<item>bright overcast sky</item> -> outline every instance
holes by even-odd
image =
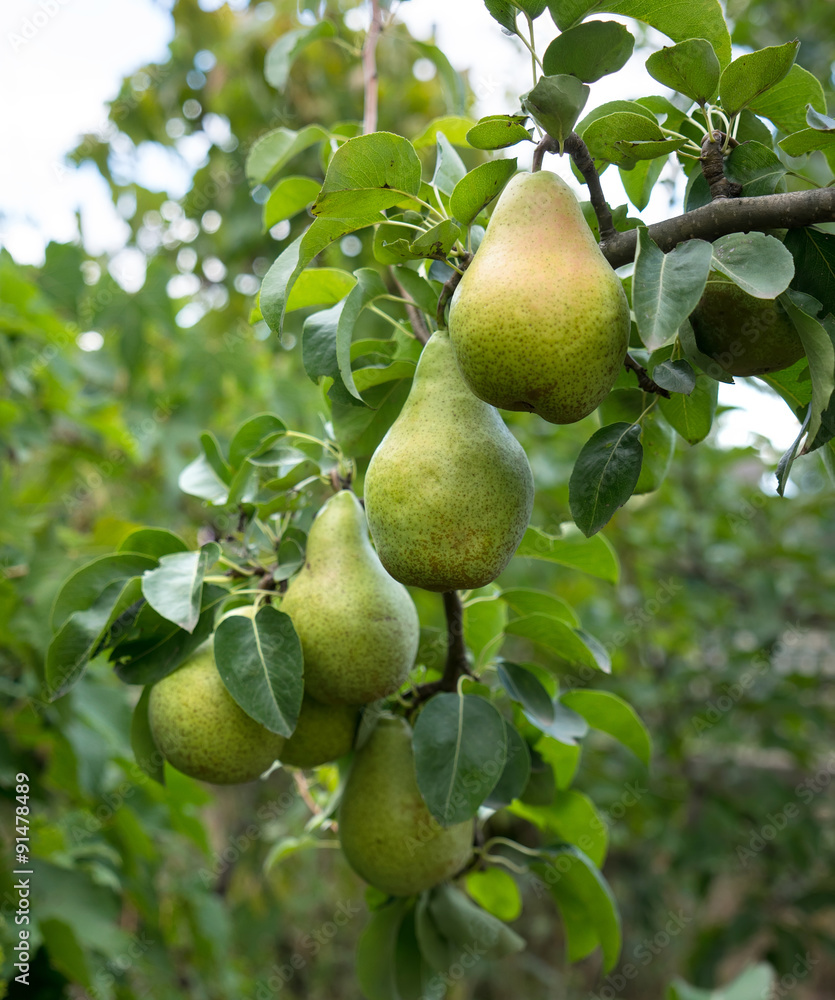
[[[48,240],[71,241],[78,238],[77,212],[81,214],[85,242],[92,253],[116,253],[123,244],[127,230],[112,205],[105,184],[94,169],[67,169],[63,157],[83,133],[100,131],[106,127],[106,101],[116,97],[122,78],[149,62],[165,60],[174,25],[166,1],[157,0],[0,0],[0,136],[0,241],[20,263],[40,263]],[[512,112],[518,107],[518,95],[531,86],[529,57],[520,44],[509,37],[486,15],[482,0],[411,0],[401,3],[399,13],[418,37],[428,37],[434,26],[439,44],[459,70],[468,69],[471,86],[479,98],[478,114]],[[785,406],[742,381],[720,389],[720,402],[745,408],[722,418],[721,440],[728,444],[746,444],[752,429],[768,435],[779,451],[790,445],[797,429]],[[663,89],[647,77],[643,64],[645,54],[636,54],[626,71],[594,84],[590,106]],[[185,178],[163,158],[151,156],[146,166],[148,177],[139,179],[161,189],[167,173],[173,178],[171,196],[180,197]],[[681,209],[670,201],[669,187],[659,185],[642,217],[650,223]],[[603,176],[604,190],[613,205],[626,201],[613,168]],[[549,156],[545,166],[562,174],[580,192],[565,163]],[[547,14],[538,20],[543,50],[554,30]],[[219,7],[217,0],[201,0],[205,10]]]

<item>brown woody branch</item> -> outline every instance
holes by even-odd
[[[636,375],[639,386],[643,391],[656,394],[666,398],[670,398],[670,392],[657,384],[649,375],[646,369],[627,353],[624,362],[624,367],[634,372]]]
[[[446,328],[445,317],[446,307],[454,292],[463,277],[463,273],[469,265],[473,257],[471,253],[465,252],[458,257],[457,264],[459,271],[454,272],[444,285],[439,298],[436,316],[438,327],[442,329]]]
[[[577,169],[581,173],[588,188],[590,202],[597,218],[601,240],[613,236],[616,232],[610,210],[603,193],[599,176],[586,144],[577,133],[571,132],[565,140],[562,152],[558,143],[551,135],[545,135],[534,151],[532,166],[532,172],[538,171],[541,167],[545,152],[555,153],[566,152],[570,155]]]
[[[746,198],[720,199],[698,209],[647,227],[648,234],[663,252],[668,252],[681,242],[691,239],[715,240],[729,233],[801,228],[818,223],[835,221],[835,187]],[[616,234],[601,242],[601,250],[612,267],[616,268],[634,260],[637,240],[636,230]]]
[[[712,201],[740,196],[742,192],[742,186],[728,180],[724,172],[724,147],[727,137],[723,132],[714,131],[705,135],[701,145],[700,165],[704,177],[708,184]],[[739,145],[736,140],[730,139],[729,145]]]
[[[447,657],[443,675],[439,680],[419,685],[412,691],[410,708],[413,708],[440,692],[456,692],[459,678],[463,675],[473,676],[467,658],[463,632],[463,609],[458,591],[443,592],[443,599],[447,622],[448,642]]]

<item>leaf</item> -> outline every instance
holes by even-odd
[[[53,631],[57,631],[67,620],[72,613],[78,611],[85,611],[94,605],[107,587],[116,582],[124,583],[130,578],[141,574],[157,565],[157,558],[148,555],[121,551],[118,555],[104,556],[82,567],[69,576],[60,589],[53,604],[50,617],[50,625]]]
[[[716,0],[698,0],[685,4],[672,4],[663,0],[551,0],[548,5],[555,22],[561,30],[565,30],[580,21],[590,13],[610,13],[631,17],[650,25],[677,42],[696,37],[704,38],[711,43],[722,65],[727,64],[731,57],[731,41],[722,8]]]
[[[300,642],[289,616],[271,606],[263,606],[253,619],[240,615],[231,616],[222,620],[214,635],[214,650],[217,669],[229,693],[247,714],[271,731],[287,737],[291,736],[295,728],[301,706],[303,686],[303,660]]]
[[[628,62],[634,48],[634,38],[624,26],[615,21],[590,21],[568,29],[556,37],[545,51],[542,62],[543,72],[549,76],[561,74],[572,75],[587,84],[594,82],[606,75],[617,72]]]
[[[454,947],[459,954],[468,954],[467,949],[475,949],[486,958],[496,959],[522,950],[525,946],[525,941],[502,922],[471,901],[458,889],[451,885],[443,883],[431,890],[429,901],[429,911],[439,931]]]
[[[461,76],[451,63],[443,51],[436,45],[411,38],[410,42],[423,56],[434,64],[447,93],[449,107],[457,115],[463,115],[467,104],[467,90]]]
[[[691,444],[698,443],[706,438],[710,430],[716,410],[718,395],[718,383],[708,376],[701,373],[697,375],[695,387],[689,396],[677,394],[668,399],[661,398],[658,403],[665,418],[684,440]]]
[[[96,990],[92,985],[89,967],[85,950],[80,943],[71,924],[62,920],[41,917],[38,921],[38,931],[42,938],[48,957],[49,966],[62,976],[88,990]],[[15,980],[24,983],[28,988],[29,962],[16,966],[21,975]],[[24,963],[24,955],[15,951],[15,963]],[[28,941],[19,941],[18,946],[28,947]],[[97,971],[97,981],[100,982],[101,971]],[[28,950],[24,954],[28,959]],[[28,878],[23,884],[28,884]]]
[[[648,767],[651,755],[651,739],[647,728],[630,705],[618,696],[609,692],[584,689],[576,689],[561,696],[560,701],[583,717],[591,727],[607,733],[628,748]]]
[[[536,613],[542,613],[564,621],[572,627],[578,627],[580,623],[575,611],[564,599],[543,591],[527,588],[512,588],[502,591],[500,596],[518,616],[523,616]]]
[[[451,220],[447,219],[432,227],[420,236],[410,244],[410,250],[422,257],[444,259],[451,249],[461,236],[461,230],[458,224]]]
[[[370,456],[375,450],[402,408],[411,388],[411,377],[395,381],[387,382],[369,390],[363,398],[367,405],[363,407],[348,406],[334,402],[331,407],[335,438],[347,456],[356,458]]]
[[[151,687],[147,686],[143,690],[132,714],[130,736],[131,744],[136,762],[143,772],[160,784],[164,784],[164,757],[157,747],[151,731],[148,714],[148,705]]]
[[[320,190],[320,182],[309,177],[303,176],[291,176],[283,179],[277,184],[264,206],[264,214],[263,221],[264,229],[268,230],[281,221],[291,218],[306,208],[314,202]]]
[[[818,111],[825,112],[826,104],[822,86],[816,77],[795,63],[790,69],[787,75],[776,85],[751,102],[749,106],[751,111],[768,119],[782,131],[786,133],[797,132],[806,126],[806,106],[810,105]]]
[[[188,632],[193,632],[199,618],[203,580],[206,570],[216,562],[220,554],[220,547],[212,542],[193,552],[175,553],[161,557],[158,568],[146,571],[142,578],[142,592],[149,605],[162,617],[177,624]]]
[[[510,697],[521,704],[527,717],[537,726],[548,725],[555,720],[555,707],[551,696],[534,673],[517,664],[502,660],[498,667],[498,678]]]
[[[399,1000],[395,976],[395,948],[398,934],[408,903],[408,899],[397,899],[374,912],[359,938],[356,957],[356,972],[360,987],[367,1000]]]
[[[618,583],[620,571],[618,558],[611,544],[602,536],[591,538],[584,537],[572,523],[562,527],[562,534],[558,536],[548,534],[536,527],[528,527],[515,556],[523,558],[534,558],[557,563],[583,572],[611,583]]]
[[[619,957],[622,939],[620,917],[610,888],[597,868],[582,850],[572,845],[565,845],[542,853],[548,858],[548,865],[533,865],[532,870],[548,888],[560,910],[566,930],[568,958],[573,962],[585,957],[599,944],[602,948],[604,971],[612,970]]]
[[[812,388],[807,442],[803,450],[804,454],[817,448],[835,436],[835,414],[832,407],[835,390],[835,324],[824,325],[801,308],[809,303],[803,293],[791,291],[780,298],[780,302],[797,330],[807,358]]]
[[[288,297],[299,274],[316,256],[332,242],[350,233],[383,221],[383,216],[378,212],[354,218],[346,219],[316,218],[302,235],[295,240],[280,254],[263,279],[260,296],[260,305],[263,318],[274,332],[281,334]]]
[[[118,553],[127,552],[147,555],[155,559],[171,553],[187,551],[187,545],[178,535],[166,529],[154,528],[141,528],[128,535],[120,544],[118,548]]]
[[[509,622],[505,629],[506,634],[521,636],[546,648],[562,659],[570,663],[585,665],[608,673],[611,668],[607,657],[600,658],[600,650],[588,644],[582,634],[562,621],[542,614],[534,614]]]
[[[404,265],[392,268],[392,274],[408,295],[420,309],[432,316],[436,314],[438,299],[438,293],[428,280],[415,271]]]
[[[835,147],[835,131],[822,131],[810,128],[793,133],[782,140],[777,144],[790,156],[799,156],[814,151],[819,150],[830,153]]]
[[[490,15],[507,31],[512,34],[516,34],[516,23],[517,9],[515,4],[509,0],[484,0],[485,6]]]
[[[416,136],[412,140],[412,144],[416,149],[425,148],[435,145],[438,135],[443,134],[451,145],[467,147],[466,132],[476,124],[473,119],[458,115],[444,116],[434,119]]]
[[[586,442],[575,463],[569,482],[569,505],[576,525],[588,537],[600,530],[610,519],[616,510],[631,497],[640,475],[642,456],[639,425],[620,422],[602,427]]]
[[[783,180],[788,170],[771,148],[756,141],[746,141],[733,149],[725,162],[725,174],[728,180],[742,185],[742,197],[750,197],[771,194],[784,187]]]
[[[482,653],[493,655],[496,637],[501,637],[507,618],[507,609],[505,604],[495,597],[467,601],[464,607],[463,616],[464,640],[467,647],[471,650],[477,667],[483,664]]]
[[[712,250],[711,244],[701,240],[688,240],[666,254],[658,248],[644,228],[638,231],[638,241],[633,281],[632,304],[641,340],[649,350],[655,350],[675,336],[681,323],[688,317],[698,303],[704,290],[711,266]]]
[[[328,138],[328,132],[319,125],[309,125],[297,132],[283,127],[267,133],[259,138],[252,146],[247,156],[245,170],[251,184],[265,183],[293,158],[308,148]]]
[[[540,127],[557,141],[561,149],[566,138],[573,129],[576,122],[589,97],[590,88],[575,77],[565,73],[540,77],[534,88],[521,97],[522,107],[536,122]]]
[[[496,784],[484,802],[485,806],[492,809],[498,809],[507,805],[522,794],[529,780],[531,767],[531,757],[529,747],[513,725],[504,719],[505,732],[507,743],[507,757],[503,768]]]
[[[378,272],[369,268],[360,268],[355,273],[357,283],[344,301],[343,306],[339,312],[336,325],[334,351],[338,374],[343,384],[350,394],[361,401],[361,397],[354,383],[351,367],[351,343],[355,326],[361,311],[377,297],[388,293]]]
[[[470,225],[484,208],[495,198],[516,170],[517,160],[513,158],[491,160],[476,167],[456,184],[450,197],[450,211],[457,221],[465,226]]]
[[[719,271],[729,277],[747,293],[758,298],[769,299],[775,298],[788,287],[795,273],[795,264],[791,253],[778,238],[758,232],[745,233],[735,233],[722,237],[713,243],[713,257],[710,268]]]
[[[282,420],[273,413],[261,413],[250,418],[239,427],[232,438],[229,449],[229,460],[232,467],[237,469],[248,457],[255,455],[285,433],[287,427]]]
[[[478,905],[502,921],[509,922],[518,918],[522,911],[522,900],[517,883],[508,871],[495,867],[480,871],[472,871],[466,876],[465,885],[467,892]]]
[[[777,492],[780,497],[784,496],[791,469],[797,456],[800,444],[807,432],[811,411],[810,407],[802,424],[799,432],[794,441],[782,456],[776,468]]]
[[[526,120],[526,116],[498,115],[492,115],[482,119],[466,133],[467,143],[475,149],[492,150],[509,147],[523,141],[533,141],[531,131],[523,125]]]
[[[741,110],[753,104],[755,100],[777,84],[787,75],[795,60],[800,43],[796,40],[779,46],[772,46],[740,56],[728,65],[722,73],[719,85],[720,100],[724,111],[731,116],[738,114]]]
[[[437,145],[435,167],[432,182],[443,194],[450,195],[455,186],[466,174],[466,167],[447,137],[440,131],[437,135]]]
[[[509,811],[532,823],[551,836],[575,845],[585,852],[593,863],[599,867],[603,864],[608,848],[608,827],[589,798],[576,790],[555,792],[553,801],[543,805],[531,805],[524,801],[512,804]]]
[[[416,907],[406,913],[399,929],[395,950],[395,977],[399,1000],[442,1000],[446,990],[444,985],[434,973],[433,969],[423,955],[416,929]]]
[[[662,362],[652,369],[651,376],[658,386],[669,391],[689,395],[695,387],[696,381],[696,374],[688,361],[681,359],[679,360]]]
[[[788,231],[783,245],[792,254],[794,261],[794,277],[791,283],[792,288],[807,293],[821,302],[825,313],[835,314],[835,235],[817,230],[813,226]]]
[[[652,110],[638,102],[618,100],[607,102],[594,109],[579,122],[575,130],[579,135],[583,136],[589,125],[601,118],[617,113],[625,113],[636,114],[644,117],[653,124],[657,125],[656,117]]]
[[[701,105],[713,99],[717,91],[721,72],[720,64],[712,45],[703,38],[691,38],[652,53],[646,61],[646,69],[654,79],[666,86],[686,96]]]
[[[366,217],[371,212],[389,208],[411,197],[417,196],[420,190],[420,162],[414,149],[407,139],[389,132],[376,132],[349,139],[338,148],[331,158],[320,194],[311,209],[313,215],[343,218]]]
[[[339,268],[323,267],[315,267],[301,272],[297,277],[287,298],[286,311],[289,312],[314,306],[329,306],[341,301],[352,290],[356,283],[354,275]]]
[[[618,167],[620,178],[627,196],[632,204],[641,212],[648,204],[655,185],[667,161],[666,155],[652,159],[642,159],[629,169],[623,165]]]
[[[446,827],[470,819],[496,784],[506,759],[506,737],[502,717],[490,702],[477,696],[442,693],[431,698],[419,715],[413,733],[416,778],[422,797],[433,816]]]
[[[206,500],[215,505],[221,505],[226,502],[228,495],[228,486],[219,477],[203,453],[182,470],[178,478],[178,487],[183,493]]]
[[[597,118],[585,127],[583,137],[593,157],[606,162],[629,165],[638,159],[651,159],[674,151],[680,147],[685,140],[668,138],[653,117],[633,112],[615,112],[608,115]]]
[[[279,91],[283,91],[286,86],[293,62],[304,49],[318,39],[332,37],[335,33],[333,23],[323,20],[310,27],[305,27],[284,32],[271,46],[266,55],[264,65],[264,74],[268,83]]]

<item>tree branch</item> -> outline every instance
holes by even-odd
[[[431,335],[423,315],[420,309],[410,301],[403,304],[411,325],[415,338],[422,344],[426,344]],[[397,288],[400,295],[405,299],[409,299],[409,295],[396,277],[393,277],[394,284]]]
[[[649,375],[646,369],[627,353],[624,362],[624,367],[636,373],[639,386],[643,391],[653,393],[669,399],[671,396],[670,392],[656,384]]]
[[[700,163],[703,175],[708,184],[712,201],[716,200],[737,197],[742,193],[741,185],[729,181],[724,172],[724,153],[723,148],[726,138],[725,132],[707,133],[702,141]],[[735,145],[739,145],[735,140],[730,140]]]
[[[442,593],[447,622],[448,641],[446,662],[444,672],[440,680],[419,685],[412,691],[411,709],[441,691],[452,692],[456,691],[459,678],[463,675],[473,676],[468,663],[463,633],[463,608],[457,591]]]
[[[376,131],[378,114],[378,76],[376,62],[376,48],[378,39],[382,29],[382,16],[379,0],[371,0],[372,18],[362,51],[362,58],[364,81],[364,102],[363,135]]]
[[[729,233],[800,228],[818,223],[835,221],[835,187],[746,198],[721,199],[688,213],[648,226],[648,234],[665,253],[671,250],[679,243],[691,239],[715,240]],[[616,234],[601,242],[600,248],[610,265],[615,268],[631,262],[635,255],[638,232],[632,230]]]
[[[445,317],[446,306],[462,278],[463,274],[456,271],[447,281],[443,287],[439,298],[436,316],[438,327],[442,329],[446,328]],[[473,254],[465,253],[458,259],[458,263],[462,271],[466,269],[473,258]]]
[[[597,218],[601,241],[608,239],[616,233],[611,213],[603,193],[599,177],[588,149],[581,137],[572,131],[567,137],[564,145],[565,151],[569,153],[575,165],[582,175],[588,188],[590,202]]]

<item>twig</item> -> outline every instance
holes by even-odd
[[[457,271],[447,280],[440,293],[436,315],[437,325],[442,329],[446,327],[445,318],[445,311],[447,305],[464,274]],[[468,267],[473,257],[471,253],[465,252],[457,259],[462,272]]]
[[[647,370],[636,361],[627,352],[624,362],[624,367],[628,370],[635,372],[639,386],[644,392],[654,393],[668,399],[671,397],[670,392],[656,384],[648,374]]]
[[[565,151],[569,153],[575,165],[582,175],[588,188],[590,202],[597,218],[601,242],[610,238],[616,234],[612,216],[601,187],[600,179],[592,158],[586,145],[580,136],[572,131],[566,138],[564,145]]]
[[[691,239],[715,240],[729,233],[801,228],[818,223],[835,221],[835,187],[744,198],[720,199],[693,211],[647,227],[648,234],[664,252],[671,250],[679,243]],[[601,243],[601,250],[612,267],[619,267],[634,260],[638,232],[631,230],[617,233]]]
[[[379,0],[371,0],[372,16],[368,32],[363,46],[362,55],[364,82],[364,102],[363,135],[376,131],[378,114],[378,76],[376,62],[376,48],[378,39],[382,29],[382,18]]]
[[[307,780],[302,771],[298,770],[293,770],[293,777],[300,796],[313,815],[319,815],[322,811],[313,799],[308,787]]]
[[[440,680],[419,685],[410,692],[410,708],[415,707],[440,691],[453,692],[457,689],[458,680],[462,675],[473,676],[467,658],[463,632],[463,610],[458,591],[449,591],[442,594],[447,621],[448,643],[447,658],[443,675]]]
[[[415,337],[422,344],[426,344],[431,335],[421,310],[416,306],[410,302],[405,302],[404,306]],[[409,297],[407,292],[395,277],[394,282],[401,296],[405,299]]]
[[[533,153],[532,166],[532,172],[537,172],[541,170],[545,152],[555,153],[559,153],[560,151],[557,141],[547,133],[537,145]]]
[[[702,141],[700,163],[703,174],[709,186],[712,201],[740,196],[742,192],[742,186],[737,183],[729,181],[724,172],[724,147],[727,137],[723,132],[716,131],[707,133]],[[731,144],[738,145],[737,140],[730,140]]]

